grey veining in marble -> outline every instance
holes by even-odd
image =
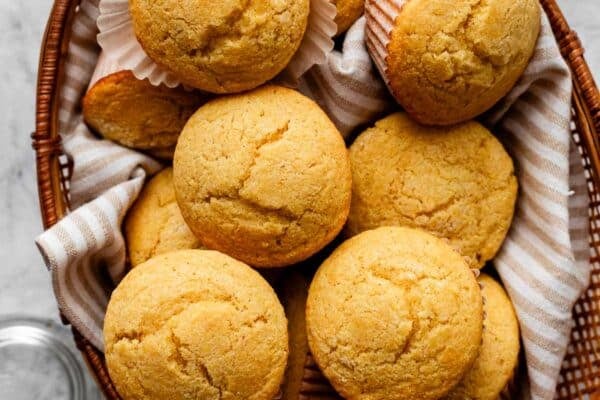
[[[29,134],[34,128],[34,98],[39,48],[45,24],[52,0],[0,0],[0,104],[1,127],[0,133],[0,314],[25,314],[59,320],[48,274],[42,267],[42,260],[34,246],[33,239],[41,230],[35,178],[34,156],[30,146]],[[577,30],[587,49],[587,56],[593,71],[600,72],[600,0],[558,0],[573,27]],[[49,375],[39,379],[50,379]]]

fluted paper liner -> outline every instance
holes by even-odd
[[[100,32],[97,37],[97,41],[106,54],[126,70],[131,70],[138,79],[148,79],[150,83],[156,86],[164,84],[172,89],[182,83],[175,75],[155,63],[146,53],[136,38],[129,10],[129,0],[101,0],[99,6],[100,15],[96,21]],[[295,85],[300,77],[313,66],[324,62],[334,46],[333,37],[337,31],[337,26],[334,20],[336,15],[336,7],[328,0],[310,0],[310,12],[306,32],[299,48],[286,68],[276,79],[282,83],[289,85]]]
[[[127,69],[119,64],[116,60],[111,58],[106,55],[103,51],[98,58],[98,62],[94,71],[88,87],[88,90],[96,84],[101,79],[110,75],[114,73],[122,71]]]
[[[366,0],[365,5],[365,13],[367,21],[366,32],[366,43],[370,54],[377,68],[381,74],[389,89],[389,80],[387,76],[387,72],[386,61],[388,57],[388,45],[391,39],[390,36],[396,19],[404,6],[408,0]]]
[[[147,79],[156,87],[162,83],[173,89],[181,83],[175,76],[154,63],[146,54],[137,40],[133,29],[133,25],[130,17],[128,0],[101,0],[99,5],[100,15],[96,21],[100,32],[97,37],[98,42],[106,54],[127,70],[131,70],[138,79]]]

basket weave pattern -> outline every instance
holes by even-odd
[[[586,172],[590,202],[589,212],[592,254],[590,260],[592,267],[591,284],[574,308],[574,318],[575,324],[567,356],[564,362],[556,398],[560,400],[585,399],[600,400],[600,139],[598,135],[600,128],[600,95],[591,73],[583,57],[584,50],[575,32],[570,29],[555,0],[540,0],[549,18],[563,56],[572,70],[574,79],[572,135],[582,155]],[[69,208],[68,199],[68,182],[73,167],[62,150],[61,141],[58,132],[58,102],[72,19],[80,0],[56,0],[49,19],[41,50],[37,91],[36,128],[32,136],[36,159],[40,205],[44,227],[49,228],[64,216]],[[120,398],[108,375],[102,354],[73,329],[74,338],[105,396],[112,400]]]

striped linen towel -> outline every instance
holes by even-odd
[[[98,59],[99,48],[96,42],[98,9],[98,0],[83,0],[73,22],[73,30],[65,66],[65,81],[60,93],[59,130],[63,140],[63,148],[75,167],[69,185],[69,199],[72,212],[49,231],[41,235],[36,241],[47,266],[51,271],[53,287],[61,313],[97,348],[103,349],[101,332],[107,303],[113,288],[125,274],[126,250],[120,226],[126,212],[138,196],[144,184],[144,177],[161,169],[161,165],[149,157],[106,140],[99,140],[87,127],[83,121],[80,110],[80,102],[87,89]]]
[[[346,139],[358,127],[373,122],[386,111],[393,110],[395,103],[371,60],[367,50],[364,38],[366,23],[366,19],[362,17],[347,31],[342,51],[333,51],[324,64],[315,66],[301,78],[298,89],[304,94],[314,99],[329,116]]]
[[[571,309],[589,280],[588,203],[585,178],[581,158],[571,140],[570,131],[571,112],[570,95],[572,89],[569,71],[561,57],[546,16],[533,60],[517,86],[486,118],[486,122],[498,135],[514,158],[520,183],[520,191],[514,223],[503,247],[495,260],[495,265],[514,303],[520,322],[526,357],[529,381],[519,381],[521,399],[553,399],[572,324]],[[83,0],[75,19],[66,66],[66,80],[61,92],[60,127],[66,153],[73,159],[75,168],[70,183],[71,214],[35,240],[52,275],[54,290],[62,313],[93,344],[102,350],[102,322],[110,292],[125,273],[125,246],[120,227],[123,217],[140,192],[146,175],[154,173],[162,166],[148,157],[93,136],[82,121],[78,105],[95,67],[98,50],[95,39],[98,0]],[[319,103],[346,136],[395,107],[368,55],[364,41],[364,19],[360,19],[347,34],[342,51],[333,51],[324,64],[312,68],[301,81],[299,89]]]
[[[514,221],[505,243],[493,262],[513,302],[519,319],[526,357],[529,385],[519,384],[519,398],[552,399],[570,338],[573,305],[588,284],[590,276],[588,230],[588,201],[586,181],[581,158],[570,136],[572,83],[570,72],[561,55],[547,17],[543,14],[541,31],[532,60],[517,85],[484,119],[484,123],[500,138],[515,161],[520,190]],[[374,117],[390,107],[385,87],[368,55],[364,34],[366,21],[363,16],[349,31],[345,40],[342,53],[333,51],[326,64],[314,67],[302,80],[300,90],[317,101],[346,136],[359,126],[373,121]]]

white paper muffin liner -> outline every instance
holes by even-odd
[[[387,72],[386,61],[388,57],[388,45],[391,39],[390,36],[396,19],[400,13],[403,6],[410,0],[365,0],[365,14],[367,22],[366,31],[366,42],[368,50],[376,66],[383,78],[388,88],[390,87]]]
[[[101,52],[101,53],[98,59],[98,62],[91,78],[88,88],[88,90],[94,86],[101,79],[110,75],[127,69],[119,64],[116,60],[107,56],[105,52]]]
[[[329,54],[334,49],[334,42],[332,38],[337,34],[337,25],[335,22],[335,17],[337,13],[336,7],[328,0],[311,0],[310,5],[310,13],[307,28],[303,39],[299,48],[286,68],[276,79],[290,85],[296,86],[300,77],[306,73],[311,67],[325,63]]]
[[[162,84],[172,88],[181,84],[180,80],[173,74],[155,63],[146,53],[136,38],[129,10],[129,0],[101,0],[99,4],[100,15],[97,21],[99,32],[97,40],[104,52],[125,70],[131,70],[138,79],[147,79],[155,86]],[[304,37],[298,50],[284,71],[276,79],[287,85],[295,85],[300,77],[313,66],[324,62],[334,46],[333,38],[337,31],[337,26],[334,20],[336,15],[336,7],[328,0],[310,0],[310,11],[307,28]]]

